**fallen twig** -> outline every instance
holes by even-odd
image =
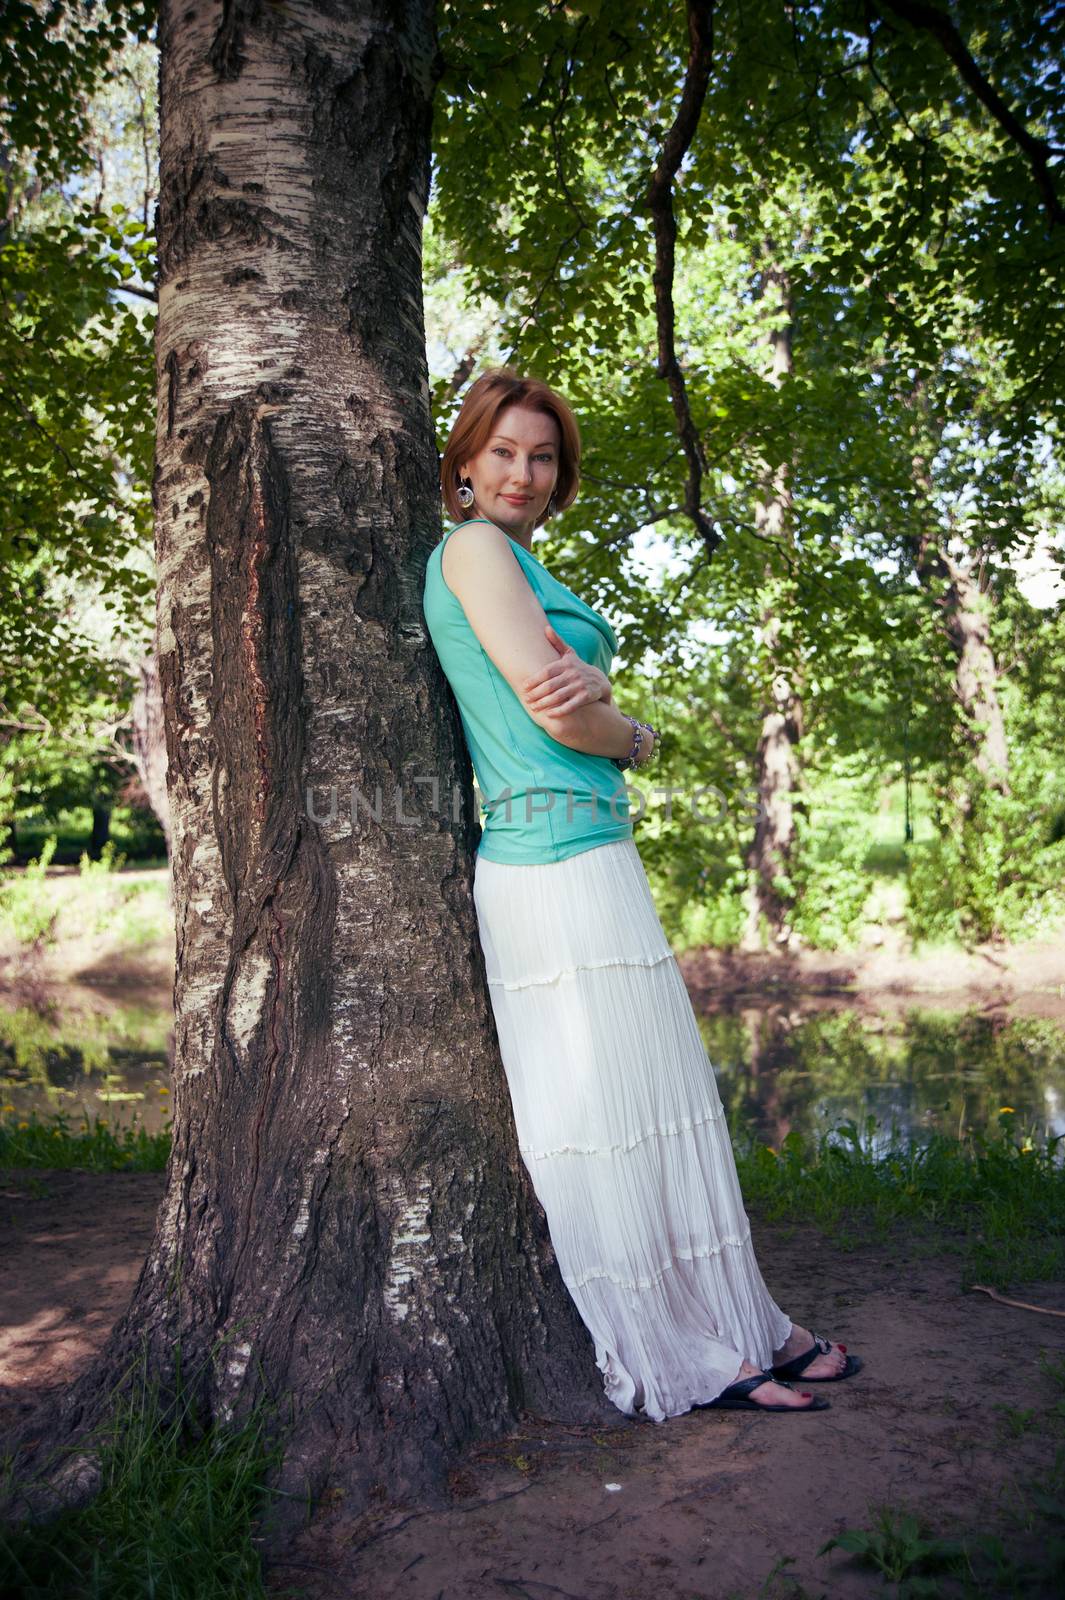
[[[1017,1308],[1039,1313],[1061,1317],[1065,1317],[1065,1311],[1026,1303],[1004,1297],[992,1288],[986,1286],[974,1284],[970,1286],[973,1292],[983,1292],[999,1303]]]

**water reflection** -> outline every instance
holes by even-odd
[[[43,1121],[60,1112],[67,1117],[72,1133],[84,1126],[84,1116],[125,1127],[135,1120],[151,1134],[162,1130],[171,1115],[170,1078],[171,1012],[142,1007],[114,1009],[103,1016],[42,1017],[30,1008],[0,1009],[0,1093],[7,1120],[27,1120],[34,1111]]]
[[[874,1015],[853,1009],[804,1012],[783,1006],[703,1014],[700,1025],[734,1134],[749,1133],[776,1148],[792,1129],[811,1137],[848,1118],[861,1124],[872,1114],[881,1126],[876,1144],[888,1144],[893,1126],[901,1136],[920,1139],[934,1130],[953,1135],[997,1129],[1001,1107],[1013,1107],[1018,1131],[1031,1132],[1037,1141],[1065,1132],[1065,1027],[1046,1018],[980,1011],[948,1012],[924,1008]]]
[[[973,1011],[959,1013],[927,1009],[875,1014],[853,1009],[810,1009],[784,1004],[704,1012],[700,1025],[734,1135],[749,1133],[776,1149],[793,1128],[810,1137],[848,1118],[862,1125],[870,1114],[881,1124],[880,1141],[887,1142],[893,1123],[899,1134],[920,1138],[934,1128],[950,1134],[997,1128],[1000,1107],[1015,1108],[1017,1129],[1038,1139],[1065,1133],[1065,1027],[1045,1018]],[[161,1131],[171,1115],[169,1055],[173,1023],[170,1012],[130,1007],[96,1019],[45,1020],[32,1010],[0,1010],[0,1094],[9,1118],[48,1117],[61,1110],[76,1127],[84,1114],[122,1125],[136,1120],[150,1132]]]

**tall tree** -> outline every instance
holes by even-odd
[[[802,735],[801,657],[778,599],[782,587],[792,588],[790,577],[779,577],[767,562],[758,597],[760,648],[753,665],[764,705],[754,762],[758,801],[757,814],[747,862],[746,913],[743,948],[761,950],[767,933],[772,945],[791,944],[795,936],[787,921],[789,896],[784,889],[795,846],[795,807],[800,778],[799,746]],[[772,356],[771,380],[778,388],[793,372],[794,311],[787,273],[777,266],[775,241],[767,239],[762,281],[769,312]],[[755,506],[755,529],[762,538],[780,545],[793,543],[791,465],[786,458],[775,465],[765,464],[763,496]]]
[[[30,1430],[38,1439],[21,1474],[105,1416],[117,1378],[143,1349],[149,1377],[172,1393],[176,1348],[201,1421],[236,1422],[265,1394],[285,1397],[290,1419],[273,1536],[329,1483],[358,1511],[382,1484],[395,1497],[431,1494],[454,1452],[471,1438],[504,1430],[523,1409],[619,1422],[603,1393],[591,1341],[563,1284],[518,1148],[494,1036],[471,895],[472,791],[459,720],[425,632],[420,601],[425,560],[440,531],[422,312],[420,233],[428,186],[432,96],[439,67],[431,0],[409,0],[400,19],[386,0],[328,9],[300,0],[281,10],[207,0],[166,0],[161,15],[157,510],[158,658],[166,727],[177,939],[174,1136],[156,1234],[130,1303],[97,1363]],[[24,1491],[34,1513],[93,1494],[100,1467],[89,1443]]]

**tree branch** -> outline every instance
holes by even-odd
[[[673,184],[684,157],[694,139],[706,94],[712,62],[713,26],[713,0],[688,0],[687,12],[690,52],[680,104],[674,121],[665,138],[644,202],[651,214],[655,235],[656,257],[653,279],[658,335],[657,375],[668,382],[679,437],[689,466],[683,507],[712,555],[721,537],[701,507],[701,487],[706,464],[692,416],[683,374],[676,353],[673,289],[675,269],[676,220],[673,205]]]
[[[961,77],[1010,138],[1026,156],[1052,226],[1065,221],[1065,211],[1057,195],[1047,161],[1054,149],[1047,141],[1032,135],[1013,113],[978,66],[950,16],[922,0],[877,0],[880,5],[915,28],[931,33],[955,65]]]

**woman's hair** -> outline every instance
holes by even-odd
[[[551,415],[558,423],[560,435],[558,474],[554,495],[556,511],[563,511],[576,500],[579,487],[580,439],[577,422],[569,405],[558,393],[541,380],[521,376],[507,367],[488,369],[471,386],[465,397],[448,439],[441,462],[441,485],[447,511],[459,522],[467,515],[456,496],[460,481],[458,464],[477,454],[485,445],[494,431],[498,415],[505,407],[516,404]]]

